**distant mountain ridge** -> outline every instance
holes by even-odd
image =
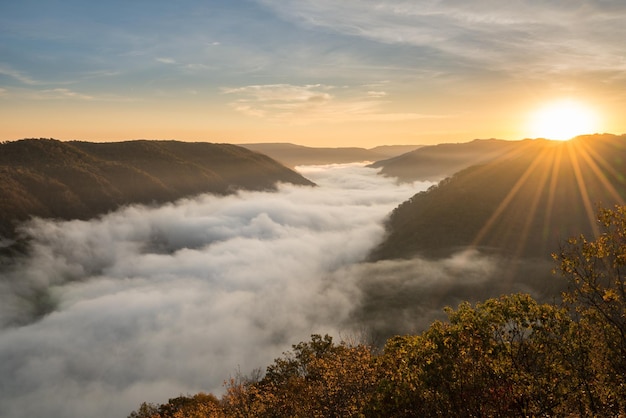
[[[226,194],[238,189],[255,190],[273,190],[278,182],[308,185],[314,184],[294,171],[280,164],[269,157],[236,145],[224,144],[142,140],[106,143],[96,143],[77,141],[66,142],[50,139],[24,139],[0,144],[0,236],[13,236],[15,224],[32,216],[65,219],[84,219],[108,212],[124,205],[136,203],[161,203],[200,193]]]
[[[520,141],[513,141],[494,139],[477,139],[470,142],[460,143],[448,143],[422,147],[395,157],[374,162],[370,167],[381,168],[381,174],[386,176],[395,177],[402,181],[438,181],[472,165],[483,163],[515,150],[522,143],[530,140]]]
[[[287,143],[249,143],[251,144],[239,144],[249,149],[265,154],[290,167],[294,167],[300,165],[312,165],[335,164],[382,160],[408,152],[420,147],[419,145],[399,145],[381,146],[370,149],[355,147],[310,147]]]
[[[542,140],[528,140],[519,142],[515,148],[487,162],[464,169],[425,192],[419,193],[396,208],[389,219],[387,239],[372,253],[372,259],[409,258],[416,255],[446,256],[462,248],[474,247],[518,257],[549,257],[566,238],[583,233],[588,237],[595,234],[595,213],[598,206],[609,207],[626,202],[626,135],[618,136],[605,134],[584,136],[565,142]]]

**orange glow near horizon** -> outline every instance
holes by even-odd
[[[509,107],[489,101],[483,102],[465,112],[463,104],[451,102],[451,109],[438,105],[424,109],[424,113],[441,114],[448,112],[446,117],[434,117],[389,121],[381,117],[368,121],[350,121],[332,111],[324,119],[293,124],[284,119],[279,120],[242,115],[226,105],[217,103],[203,105],[194,100],[189,101],[125,103],[92,102],[80,104],[61,102],[52,107],[48,101],[22,102],[2,109],[3,123],[0,132],[0,140],[15,140],[34,137],[49,137],[61,140],[82,140],[98,142],[123,141],[137,139],[175,139],[173,140],[235,143],[284,142],[313,147],[356,147],[369,148],[381,145],[434,145],[442,143],[457,143],[489,138],[516,140],[527,138],[569,139],[578,135],[609,132],[619,135],[626,130],[624,123],[614,110],[595,97],[593,106],[580,105],[589,112],[569,118],[565,110],[549,112],[549,106],[540,107],[530,102],[521,102]],[[399,114],[400,108],[380,108],[384,115]],[[530,115],[532,107],[538,110]],[[581,123],[590,119],[593,123]]]

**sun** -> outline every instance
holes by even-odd
[[[597,131],[598,119],[596,114],[591,108],[580,102],[568,99],[553,102],[545,105],[531,114],[529,130],[530,128],[531,137],[558,140],[568,140],[579,135],[595,133]]]

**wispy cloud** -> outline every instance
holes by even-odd
[[[275,84],[271,85],[253,85],[235,88],[223,88],[222,93],[229,95],[236,95],[242,97],[230,104],[235,110],[251,116],[264,117],[272,119],[282,119],[292,117],[296,114],[301,114],[307,112],[311,114],[326,106],[333,98],[329,92],[333,87],[318,85],[305,85],[301,86],[285,84]]]
[[[65,88],[54,88],[56,89],[41,90],[40,93],[42,99],[66,99],[89,100],[93,100],[95,97],[88,95],[84,94]]]
[[[421,114],[408,112],[404,113],[390,113],[384,111],[383,106],[386,102],[381,99],[387,96],[386,92],[380,91],[366,91],[362,93],[354,93],[346,95],[340,88],[318,84],[314,85],[302,85],[277,84],[273,85],[254,85],[235,88],[225,88],[221,90],[225,94],[242,96],[230,104],[234,109],[250,116],[261,117],[282,123],[303,124],[322,121],[329,122],[339,122],[360,120],[379,121],[392,121],[447,117],[444,115]]]
[[[313,85],[305,85],[301,86],[285,84],[274,84],[270,85],[253,85],[235,88],[225,88],[221,90],[225,94],[238,94],[251,97],[253,101],[262,102],[318,102],[327,101],[332,97],[326,92],[334,88],[329,86],[323,86],[319,84]]]
[[[427,48],[476,65],[483,64],[505,69],[517,66],[544,68],[551,71],[565,68],[569,70],[584,70],[614,68],[624,69],[622,39],[626,38],[626,29],[622,23],[626,15],[626,7],[612,2],[602,3],[582,0],[559,4],[522,1],[513,3],[485,1],[462,2],[455,0],[417,2],[405,0],[390,2],[348,0],[340,2],[328,0],[258,0],[285,19],[311,27],[317,27],[347,35],[360,37],[387,44],[403,44]]]
[[[382,91],[368,91],[367,94],[370,97],[378,98],[382,97],[384,97],[388,94],[386,92]]]
[[[161,63],[168,64],[176,64],[176,62],[174,59],[170,58],[163,57],[160,57],[156,58],[156,61]]]
[[[41,84],[40,82],[32,78],[26,74],[20,71],[14,69],[6,65],[0,64],[0,75],[4,75],[12,78],[24,84],[31,85]]]
[[[108,93],[88,94],[78,91],[66,88],[39,89],[29,88],[0,88],[0,97],[6,99],[44,101],[59,101],[63,100],[68,101],[87,101],[110,102],[135,102],[143,100],[137,97],[125,96]]]

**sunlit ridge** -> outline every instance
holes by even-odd
[[[549,228],[554,228],[555,209],[566,210],[578,210],[574,207],[560,208],[555,207],[557,193],[563,193],[567,186],[562,180],[566,180],[568,174],[573,181],[571,189],[564,192],[571,193],[570,200],[577,196],[582,202],[582,211],[594,234],[598,233],[596,218],[597,204],[608,203],[593,201],[595,192],[604,191],[618,204],[624,204],[624,199],[609,180],[610,177],[621,178],[620,174],[595,150],[588,140],[576,140],[563,143],[544,143],[533,159],[479,231],[473,241],[472,246],[488,245],[486,238],[498,222],[506,216],[505,212],[516,205],[525,204],[525,217],[521,231],[518,231],[518,239],[514,255],[520,255],[527,244],[533,221],[538,214],[542,204],[546,206],[542,221],[544,233],[542,240],[549,240]],[[514,199],[520,195],[522,189],[529,190],[527,186],[531,187],[532,196],[524,195],[526,200],[521,203]],[[519,153],[523,153],[526,149],[522,149]],[[568,239],[566,235],[561,239]]]

